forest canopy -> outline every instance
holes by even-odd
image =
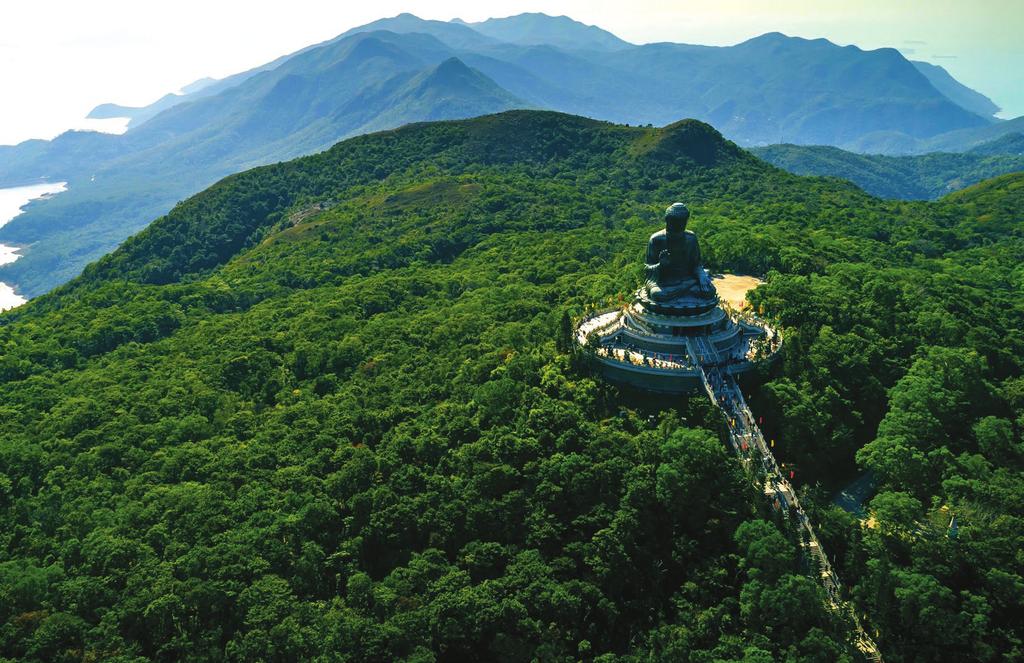
[[[562,319],[634,288],[643,244],[672,200],[688,203],[708,268],[766,276],[750,300],[787,334],[783,360],[748,389],[782,460],[792,465],[815,524],[887,661],[1020,658],[1024,602],[1021,348],[1024,175],[1006,175],[933,203],[879,201],[842,182],[789,175],[736,148],[707,125],[688,120],[663,128],[624,127],[555,113],[518,111],[466,121],[422,124],[348,140],[321,154],[234,175],[181,204],[65,286],[0,318],[0,658],[32,661],[135,660],[688,660],[693,661],[856,660],[849,624],[827,610],[793,531],[756,494],[722,444],[718,414],[701,398],[652,401],[597,382],[559,341]],[[833,505],[830,495],[864,470],[878,485],[860,518]]]

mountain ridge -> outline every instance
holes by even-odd
[[[273,68],[304,52],[341,40],[354,34],[382,29],[390,29],[401,34],[420,32],[450,41],[455,48],[477,47],[500,48],[501,42],[476,32],[470,26],[483,24],[470,24],[460,21],[443,21],[423,20],[407,12],[393,17],[381,19],[352,29],[335,38],[282,57],[264,67]],[[953,90],[959,94],[961,99],[976,98],[982,103],[992,104],[988,99],[953,80],[945,70],[938,66],[906,61],[895,49],[878,49],[874,51],[864,51],[855,46],[840,47],[824,39],[807,39],[787,36],[780,32],[770,32],[729,47],[704,47],[681,44],[662,43],[662,47],[677,48],[687,51],[712,51],[752,46],[768,42],[778,45],[787,42],[832,47],[862,54],[882,54],[908,64],[920,72],[929,83],[941,79],[947,83],[939,86],[948,91]],[[542,14],[522,14],[502,19],[489,19],[500,23],[518,20],[534,20],[552,22],[564,20],[578,27],[588,29],[596,26],[585,26],[566,17],[553,17]],[[208,90],[218,86],[208,84],[201,92],[208,95]],[[672,114],[673,119],[687,113],[678,110]],[[978,111],[977,106],[968,105],[972,115]],[[639,48],[625,42],[620,42],[627,47]],[[249,72],[239,75],[244,81]],[[600,31],[615,39],[619,39],[604,31]],[[669,118],[662,118],[662,123],[672,120]],[[919,87],[915,94],[919,94],[923,90]],[[938,92],[932,84],[929,89]]]
[[[549,44],[557,47],[590,50],[616,50],[634,46],[610,32],[593,25],[587,25],[566,16],[553,16],[538,12],[531,13],[527,12],[513,16],[498,18],[491,18],[475,23],[461,23],[487,36],[504,42],[523,45]]]
[[[964,85],[951,76],[945,68],[935,64],[919,61],[911,61],[914,66],[925,75],[935,88],[959,105],[983,117],[991,118],[1002,109],[986,96]]]

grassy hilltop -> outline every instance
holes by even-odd
[[[787,330],[786,357],[751,396],[783,461],[794,464],[822,536],[888,660],[996,659],[1020,656],[1024,533],[1021,421],[1022,176],[1006,176],[934,203],[882,202],[843,182],[793,176],[755,159],[698,121],[638,129],[549,112],[516,111],[464,121],[420,124],[348,140],[323,153],[234,175],[184,202],[66,285],[0,318],[0,657],[12,660],[603,660],[856,660],[847,626],[826,611],[786,523],[774,520],[720,443],[717,415],[703,399],[656,403],[617,392],[582,373],[565,350],[563,319],[635,286],[643,244],[672,200],[688,202],[709,268],[768,275],[753,302]],[[853,477],[858,465],[875,473],[880,491],[870,504],[873,528],[830,505],[828,493]],[[959,538],[945,535],[951,513],[958,515]]]

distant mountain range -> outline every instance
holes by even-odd
[[[775,145],[750,149],[758,157],[794,174],[839,177],[851,181],[870,194],[884,198],[907,199],[935,199],[993,177],[1024,170],[1024,134],[1010,134],[962,153],[937,152],[918,155],[897,156],[853,153],[829,146]]]
[[[36,295],[62,283],[183,198],[233,172],[321,150],[347,137],[418,121],[462,118],[514,108],[545,108],[631,124],[667,124],[687,116],[708,121],[738,143],[749,146],[786,142],[910,153],[935,146],[954,151],[999,138],[1016,124],[993,119],[994,103],[959,83],[941,68],[908,61],[894,49],[868,50],[770,33],[728,48],[668,43],[633,45],[606,31],[562,17],[528,14],[476,23],[431,21],[404,14],[350,30],[338,37],[219,81],[205,79],[139,109],[106,104],[92,111],[94,117],[130,116],[129,130],[123,136],[70,132],[55,139],[0,147],[0,187],[47,179],[69,181],[69,192],[35,205],[0,231],[0,242],[26,247],[22,260],[0,269],[0,280],[15,283],[26,295]]]

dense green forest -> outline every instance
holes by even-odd
[[[686,201],[709,268],[767,275],[752,301],[786,331],[784,358],[748,389],[782,460],[794,466],[812,517],[887,661],[997,660],[1023,657],[1024,539],[1022,320],[1024,176],[1006,176],[933,203],[880,201],[841,181],[798,177],[768,166],[697,121],[636,129],[548,112],[517,111],[465,121],[423,124],[348,140],[321,154],[234,175],[181,204],[67,285],[0,317],[0,658],[19,661],[170,660],[857,661],[848,624],[826,610],[790,527],[771,512],[724,449],[717,412],[702,397],[657,401],[596,382],[566,349],[562,320],[635,286],[644,243],[668,201]],[[831,492],[862,470],[872,470],[880,487],[862,520],[831,505]]]
[[[1024,171],[1024,155],[1021,148],[1024,134],[1013,134],[963,153],[940,152],[902,156],[890,156],[879,154],[860,154],[829,146],[795,145],[775,145],[750,149],[754,154],[774,165],[796,174],[838,177],[850,180],[871,194],[879,197],[912,200],[936,199],[990,178],[1009,173]]]

